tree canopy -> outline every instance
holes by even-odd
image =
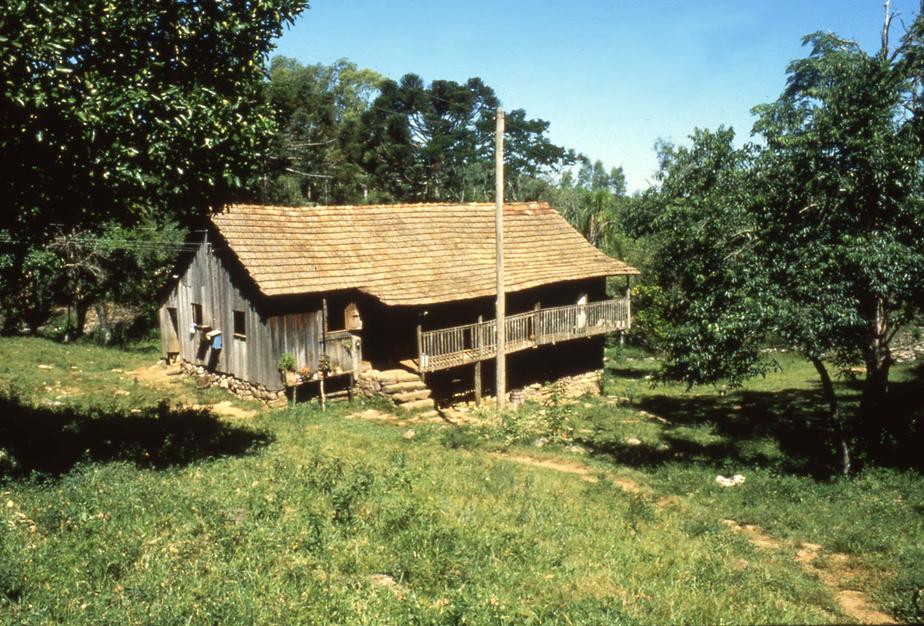
[[[0,5],[0,192],[10,208],[0,216],[0,287],[8,324],[46,307],[42,294],[53,288],[50,276],[61,263],[50,256],[47,245],[54,237],[81,233],[98,235],[109,226],[175,222],[190,226],[234,194],[259,163],[271,135],[274,120],[260,97],[264,63],[273,41],[307,4],[304,0],[250,0],[243,2],[136,1],[92,0],[76,3],[65,0],[13,1]]]
[[[266,88],[268,100],[273,109],[279,130],[273,152],[275,156],[266,173],[275,176],[272,181],[262,180],[258,183],[259,194],[274,202],[291,203],[318,202],[325,204],[354,202],[367,196],[370,186],[369,176],[359,164],[360,144],[360,124],[384,78],[376,72],[358,67],[355,63],[342,59],[331,65],[316,64],[304,66],[294,59],[278,56],[271,60]]]
[[[851,441],[880,442],[883,424],[877,409],[887,390],[891,341],[896,331],[920,309],[924,284],[924,218],[922,207],[920,100],[915,92],[922,69],[914,60],[920,45],[920,15],[896,52],[890,54],[887,46],[873,55],[831,33],[817,33],[804,38],[811,54],[790,64],[786,89],[776,101],[756,107],[755,132],[763,142],[735,149],[731,130],[695,131],[690,148],[661,147],[660,187],[648,196],[645,218],[637,221],[654,242],[659,291],[652,301],[660,343],[668,357],[665,373],[693,384],[722,381],[737,383],[769,366],[759,353],[768,339],[803,353],[817,368],[840,445],[843,469],[849,469]],[[861,409],[855,421],[848,421],[839,411],[828,368],[831,364],[845,371],[858,362],[866,366]]]

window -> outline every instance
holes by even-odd
[[[197,326],[201,326],[203,322],[203,314],[202,305],[194,303],[192,305],[192,322]]]
[[[242,339],[246,338],[246,322],[245,313],[241,311],[233,311],[233,333],[236,338]]]

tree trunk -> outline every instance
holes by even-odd
[[[109,345],[112,340],[112,327],[108,307],[106,303],[98,303],[93,306],[97,314],[100,332],[103,339],[104,345]]]
[[[864,355],[866,374],[862,392],[858,417],[859,430],[869,446],[875,448],[880,444],[882,427],[882,411],[888,392],[888,381],[892,358],[889,343],[890,329],[885,311],[885,304],[881,298],[877,298],[874,304],[874,310],[870,323]]]
[[[819,375],[822,385],[823,395],[829,407],[829,417],[838,437],[841,450],[841,470],[844,476],[849,475],[851,464],[849,443],[846,434],[839,412],[839,405],[834,389],[832,380],[823,362],[817,357],[811,357],[811,361]]]
[[[90,302],[80,299],[74,303],[75,316],[74,331],[74,337],[77,338],[83,336],[86,322],[87,314],[90,307]]]

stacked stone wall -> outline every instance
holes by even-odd
[[[211,371],[200,365],[196,365],[182,360],[179,365],[186,374],[196,379],[197,385],[201,388],[216,386],[227,390],[244,399],[257,400],[269,403],[284,403],[286,399],[285,390],[274,391],[266,389],[265,386],[241,380],[229,374]]]

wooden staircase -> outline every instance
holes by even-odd
[[[435,409],[434,401],[431,397],[431,391],[421,379],[419,375],[403,369],[390,369],[373,373],[374,377],[382,386],[383,393],[392,399],[399,410],[403,412],[429,411]]]

